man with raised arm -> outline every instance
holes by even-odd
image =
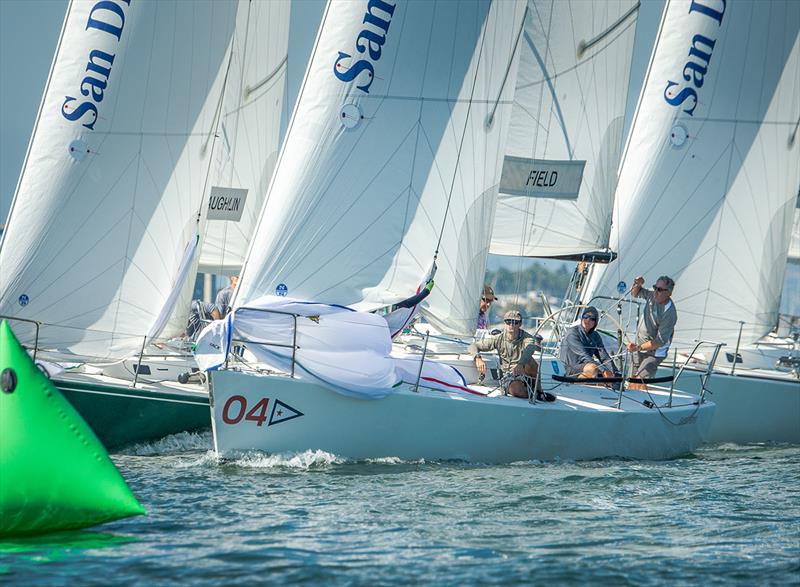
[[[673,337],[674,330],[677,320],[677,312],[674,302],[670,299],[676,282],[668,276],[660,276],[651,290],[643,287],[644,277],[640,276],[635,279],[631,292],[634,297],[643,298],[646,302],[638,327],[635,342],[628,343],[627,347],[630,352],[634,353],[634,376],[641,378],[651,378],[655,376],[659,364],[665,359]]]

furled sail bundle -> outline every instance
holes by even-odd
[[[638,0],[620,0],[601,2],[530,0],[520,47],[520,61],[490,252],[502,255],[538,257],[574,257],[608,248],[613,200],[623,142],[623,126],[638,4]]]
[[[444,332],[468,334],[474,331],[474,294],[482,283],[515,75],[515,48],[524,12],[524,2],[394,2],[375,0],[368,2],[332,2],[327,9],[292,120],[241,279],[236,305],[241,306],[268,293],[371,310],[387,307],[409,297],[437,259],[436,287],[423,304],[426,317]]]
[[[636,275],[644,275],[652,284],[659,275],[670,275],[677,283],[673,296],[680,314],[674,339],[683,346],[697,339],[725,342],[735,348],[742,320],[742,343],[753,342],[768,332],[776,322],[800,176],[800,143],[795,136],[800,110],[800,3],[781,0],[724,2],[717,0],[680,0],[667,4],[626,150],[615,205],[611,245],[620,259],[595,274],[590,287],[594,294],[613,296],[627,289]]]
[[[190,5],[182,1],[136,2],[109,0],[70,3],[0,250],[0,315],[42,322],[39,346],[96,357],[117,356],[139,350],[145,337],[171,336],[182,332],[191,297],[207,182],[238,4],[233,1],[207,2]],[[34,336],[14,326],[30,345]]]

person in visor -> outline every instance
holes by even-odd
[[[536,382],[538,373],[538,364],[533,356],[536,349],[535,338],[530,334],[521,328],[522,320],[521,313],[516,310],[507,311],[504,317],[504,331],[472,343],[467,351],[472,355],[479,373],[483,379],[486,372],[486,364],[480,354],[482,352],[497,351],[499,358],[500,368],[502,372],[501,386],[505,394],[521,398],[528,398],[528,385],[532,385]],[[537,397],[542,396],[541,383],[537,387]]]
[[[599,314],[596,308],[588,305],[581,314],[580,323],[572,326],[567,329],[560,345],[559,358],[565,365],[567,376],[575,376],[583,378],[612,377],[613,373],[611,359],[602,341],[600,334],[596,332]]]

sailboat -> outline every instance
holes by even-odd
[[[210,255],[213,247],[200,250],[206,234],[206,216],[220,189],[250,194],[250,207],[258,207],[258,193],[270,171],[268,154],[277,150],[277,130],[284,90],[289,21],[289,2],[256,3],[230,0],[189,6],[182,1],[130,2],[70,2],[0,249],[0,314],[8,318],[18,337],[41,358],[61,363],[68,369],[53,376],[55,382],[109,448],[209,424],[207,391],[199,385],[182,385],[136,359],[154,343],[180,336],[184,328],[199,260]],[[252,164],[243,170],[240,154],[246,149]],[[248,130],[260,137],[239,146]],[[218,242],[210,227],[206,242]],[[221,266],[225,261],[212,258],[206,262]],[[129,373],[118,373],[130,364]]]
[[[528,459],[623,457],[668,458],[689,452],[702,441],[715,406],[684,394],[658,398],[658,407],[642,392],[618,394],[600,386],[573,386],[552,403],[493,395],[490,389],[464,385],[456,370],[423,357],[393,357],[389,325],[376,311],[399,302],[437,263],[436,286],[424,302],[426,317],[444,333],[472,335],[475,324],[474,294],[482,284],[510,116],[526,4],[514,2],[371,2],[329,2],[254,239],[248,252],[232,315],[207,327],[197,342],[197,361],[208,370],[215,448],[223,458],[240,450],[279,452],[321,449],[349,458],[394,457],[504,462]]]
[[[693,2],[673,0],[667,3],[624,158],[615,206],[611,247],[620,254],[618,260],[594,273],[587,296],[622,297],[637,274],[653,281],[660,275],[669,275],[677,282],[673,296],[679,316],[672,346],[690,354],[698,340],[725,343],[731,367],[713,374],[707,386],[718,407],[710,434],[710,441],[800,441],[800,380],[777,371],[743,369],[736,351],[766,335],[776,324],[800,174],[800,142],[796,137],[800,105],[800,3],[777,0],[766,2]],[[696,370],[686,369],[679,383],[691,389],[700,382]]]

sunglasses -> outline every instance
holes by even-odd
[[[597,322],[597,318],[593,316],[589,315],[585,315],[581,317],[584,319],[587,319]]]
[[[655,285],[652,286],[655,291],[663,293],[663,292],[667,292],[670,290],[667,288],[662,288]]]
[[[480,299],[484,302],[488,303],[492,303],[493,301],[493,299],[485,298],[487,297],[483,297]]]
[[[516,325],[521,324],[522,321],[520,320],[509,319],[505,319],[504,322],[509,325]]]

